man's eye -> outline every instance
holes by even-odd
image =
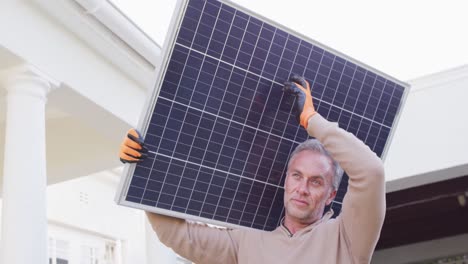
[[[311,181],[312,185],[319,186],[323,183],[319,180],[313,180]]]

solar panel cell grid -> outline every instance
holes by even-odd
[[[356,135],[380,156],[383,152],[403,96],[404,87],[378,73],[374,72],[271,24],[221,2],[215,1],[189,0],[174,42],[168,54],[167,67],[163,70],[159,95],[155,100],[146,124],[145,142],[150,151],[148,158],[137,165],[129,175],[130,179],[122,192],[124,204],[164,213],[164,209],[181,213],[188,218],[195,217],[265,230],[272,230],[279,224],[283,211],[284,178],[289,155],[297,144],[308,138],[306,131],[299,126],[292,111],[292,100],[283,96],[282,84],[293,72],[305,76],[312,84],[312,92],[317,111],[330,121],[338,122],[341,127]],[[345,175],[332,208],[338,213],[341,209],[341,202],[347,189],[347,176]]]

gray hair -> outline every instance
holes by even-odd
[[[316,139],[308,139],[297,146],[291,154],[289,160],[288,165],[288,169],[291,163],[291,162],[294,158],[294,156],[300,152],[308,150],[311,151],[321,154],[328,158],[331,161],[334,174],[333,177],[333,181],[332,185],[334,189],[334,190],[338,190],[339,185],[341,181],[343,173],[343,170],[337,162],[333,159],[329,153],[320,142]]]

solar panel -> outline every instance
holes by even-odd
[[[143,135],[150,154],[143,162],[127,167],[117,195],[119,204],[192,220],[200,220],[219,225],[272,230],[277,227],[282,216],[285,173],[289,155],[297,144],[309,138],[305,130],[299,126],[292,111],[293,101],[283,95],[282,86],[292,73],[303,75],[310,82],[317,111],[329,121],[338,122],[339,126],[354,134],[379,155],[383,155],[405,95],[407,85],[324,46],[228,2],[189,0],[182,3],[167,41],[163,61],[159,71],[155,89],[139,128]],[[339,188],[337,196],[331,207],[339,214],[347,185],[346,174]]]

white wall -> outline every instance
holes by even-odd
[[[468,97],[468,64],[466,66],[427,76],[411,81],[412,88],[409,94],[388,152],[385,165],[387,180],[387,192],[461,176],[468,175],[468,129],[468,105],[465,101]]]
[[[68,260],[68,264],[80,264],[87,260],[85,263],[93,263],[92,260],[97,259],[99,263],[108,264],[122,264],[121,242],[117,240],[108,238],[101,235],[76,228],[68,226],[63,226],[58,223],[49,223],[48,230],[48,235],[49,259],[57,259]],[[110,251],[106,252],[106,246],[111,244],[114,248],[114,252]]]
[[[122,241],[122,246],[124,253],[124,263],[146,263],[146,239],[145,218],[142,211],[115,205],[114,199],[115,191],[117,183],[117,176],[105,172],[80,178],[49,186],[47,194],[48,198],[48,218],[49,222],[81,230],[90,233]]]
[[[116,205],[114,198],[120,176],[121,170],[118,168],[112,171],[107,171],[49,186],[48,191],[48,215],[49,223],[53,226],[66,227],[74,233],[81,231],[81,239],[88,237],[101,237],[122,241],[123,264],[166,264],[177,263],[176,255],[158,240],[156,234],[152,230],[143,211]],[[75,234],[75,239],[80,237]],[[58,228],[54,227],[52,231]]]
[[[90,245],[103,250],[103,240],[119,241],[121,248],[121,264],[158,264],[185,263],[175,253],[160,242],[151,228],[143,211],[116,205],[114,198],[120,175],[119,169],[116,173],[106,171],[48,186],[47,195],[48,235],[53,238],[69,241],[71,258],[80,259],[80,245]],[[76,261],[69,264],[79,264]],[[0,198],[0,211],[2,202]]]

